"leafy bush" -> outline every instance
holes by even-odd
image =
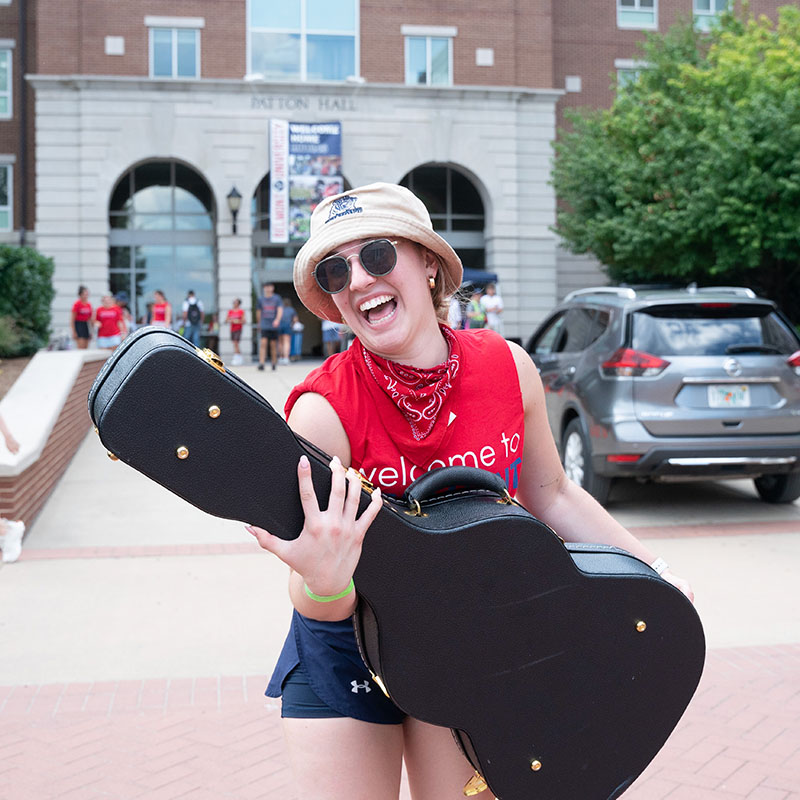
[[[0,319],[0,356],[5,356],[10,353],[16,352],[20,344],[20,335],[14,320],[11,316],[2,316]]]
[[[51,317],[50,307],[55,293],[52,284],[54,266],[53,261],[32,248],[0,245],[0,318],[9,317],[14,324],[7,331],[16,332],[16,337],[0,335],[0,357],[10,357],[31,355],[46,344],[49,337]]]

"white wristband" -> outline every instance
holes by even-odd
[[[649,566],[660,575],[661,575],[670,568],[668,564],[662,557],[657,557]]]

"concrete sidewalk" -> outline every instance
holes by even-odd
[[[255,546],[241,524],[210,518],[119,462],[110,462],[94,433],[89,435],[27,537],[21,561],[0,569],[0,800],[37,800],[41,798],[294,798],[276,705],[262,696],[266,680],[284,637],[289,615],[285,567]],[[626,486],[616,493],[611,511],[693,582],[711,650],[701,688],[679,727],[655,761],[625,798],[800,800],[800,606],[795,576],[800,566],[800,507],[762,505],[747,482],[725,484]],[[248,365],[236,371],[280,410],[290,388],[314,365],[307,362],[260,373]]]

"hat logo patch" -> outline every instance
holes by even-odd
[[[357,197],[353,195],[348,195],[336,199],[332,202],[328,217],[325,222],[327,223],[340,217],[363,212],[363,208],[357,205]]]

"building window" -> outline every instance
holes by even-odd
[[[457,28],[449,27],[410,25],[401,25],[401,32],[405,38],[405,84],[410,85],[418,85],[449,86],[453,84],[453,55],[452,40],[457,34]]]
[[[697,30],[704,31],[710,30],[716,19],[728,6],[728,0],[693,0],[694,25]]]
[[[342,81],[358,74],[358,0],[249,0],[249,45],[248,72],[250,76],[266,80],[305,81]]]
[[[653,29],[657,29],[657,0],[617,0],[617,24],[619,28]]]
[[[199,30],[180,28],[167,28],[151,27],[150,32],[150,76],[154,78],[198,78],[200,74],[200,41]]]
[[[485,242],[484,237],[485,215],[483,202],[478,191],[469,178],[457,170],[449,167],[434,165],[424,165],[413,169],[399,183],[408,188],[423,201],[431,217],[433,228],[457,251],[465,268],[485,269]]]
[[[423,86],[452,86],[453,82],[452,55],[451,39],[446,39],[436,36],[406,36],[406,84],[419,84]]]
[[[214,200],[210,187],[203,177],[193,169],[179,162],[168,160],[142,163],[127,172],[114,187],[109,204],[109,283],[113,295],[124,291],[130,299],[130,308],[138,323],[148,321],[148,307],[155,289],[163,291],[174,308],[179,308],[189,289],[193,289],[203,303],[206,313],[217,311],[216,290],[216,250],[215,231],[216,217]]]
[[[13,114],[12,99],[12,51],[9,49],[0,49],[0,118],[10,119]]]
[[[615,64],[617,79],[617,89],[623,89],[638,81],[642,71],[648,67],[647,62],[631,59],[616,59]]]
[[[618,89],[623,89],[635,83],[639,77],[642,70],[623,68],[617,70],[617,85]]]
[[[8,164],[0,164],[0,231],[11,231],[13,227],[13,179],[12,166]]]

